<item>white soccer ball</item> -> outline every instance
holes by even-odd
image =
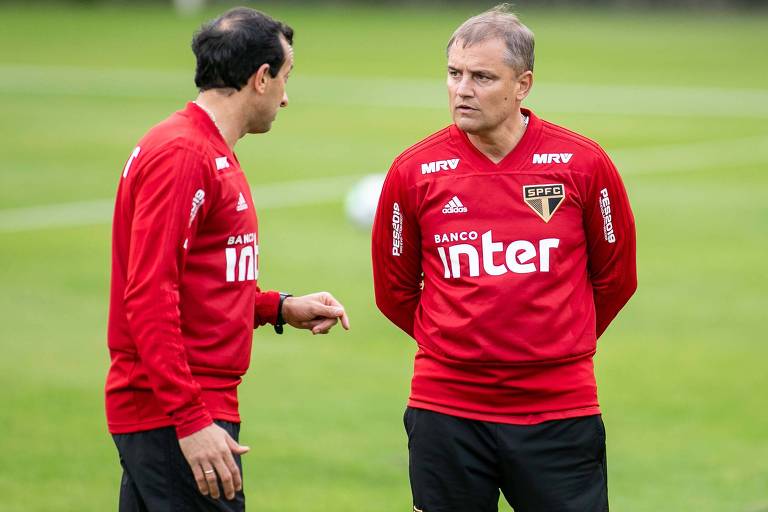
[[[385,176],[384,174],[370,174],[357,181],[346,194],[345,203],[345,210],[347,218],[356,226],[364,229],[368,229],[372,226],[376,211]]]

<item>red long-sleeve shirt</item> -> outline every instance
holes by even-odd
[[[597,339],[635,291],[636,283],[634,220],[620,176],[604,151],[595,142],[542,120],[524,108],[529,120],[526,132],[513,151],[497,164],[481,154],[455,124],[438,132],[403,152],[394,162],[385,181],[373,229],[372,255],[377,306],[390,320],[414,338],[418,344],[409,405],[472,419],[524,424],[599,413],[593,362]]]
[[[106,381],[106,413],[111,433],[127,433],[173,425],[180,438],[195,432],[217,419],[239,422],[237,387],[249,365],[253,326],[275,321],[279,296],[278,292],[261,292],[257,286],[259,245],[256,212],[247,181],[235,156],[208,115],[196,105],[191,103],[149,131],[140,141],[125,166],[119,184],[113,222],[112,274],[108,337],[111,364]]]

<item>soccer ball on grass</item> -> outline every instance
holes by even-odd
[[[345,212],[348,219],[356,226],[363,229],[370,229],[374,220],[379,198],[385,177],[385,174],[370,174],[362,178],[355,183],[347,193],[345,199]]]

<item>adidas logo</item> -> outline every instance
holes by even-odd
[[[466,213],[468,210],[459,199],[457,196],[453,196],[453,198],[442,208],[442,213],[446,214],[459,213]]]
[[[236,208],[236,211],[242,211],[247,209],[248,205],[242,193],[240,193]]]

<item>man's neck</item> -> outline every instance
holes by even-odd
[[[512,116],[508,121],[497,127],[493,131],[475,134],[467,134],[469,140],[479,151],[492,161],[497,164],[507,156],[517,145],[522,138],[526,130],[527,125],[525,117],[518,110],[517,114]]]
[[[233,150],[236,143],[245,133],[244,126],[244,121],[242,118],[242,109],[237,108],[236,101],[232,94],[228,96],[216,90],[209,90],[200,92],[194,103],[207,113],[218,129],[220,133],[230,149]]]

